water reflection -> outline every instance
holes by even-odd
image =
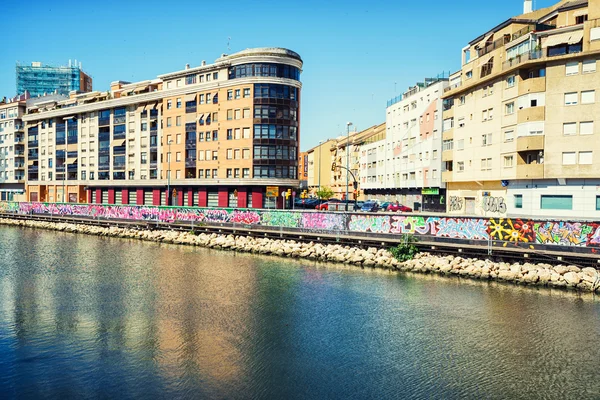
[[[356,269],[301,261],[107,238],[0,227],[0,302],[0,391],[4,397],[78,397],[337,398],[408,398],[412,397],[463,398],[597,398],[600,394],[597,366],[600,331],[600,304],[594,296],[464,280]]]

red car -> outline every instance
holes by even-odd
[[[388,205],[387,210],[387,211],[392,212],[411,212],[413,211],[410,207],[396,203],[392,203]]]
[[[329,203],[338,203],[342,201],[338,199],[331,199],[328,201],[316,206],[315,208],[316,210],[327,211],[329,210]]]

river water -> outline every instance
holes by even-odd
[[[590,295],[442,278],[371,271],[309,262],[188,247],[0,226],[0,398],[152,398],[289,399],[516,398],[600,399],[600,300]]]

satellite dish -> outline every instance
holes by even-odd
[[[506,187],[509,186],[509,181],[505,180],[502,180],[501,183],[502,187]]]

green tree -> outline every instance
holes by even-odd
[[[318,198],[321,199],[327,200],[331,198],[334,194],[333,190],[330,187],[326,186],[322,186],[316,193]]]

